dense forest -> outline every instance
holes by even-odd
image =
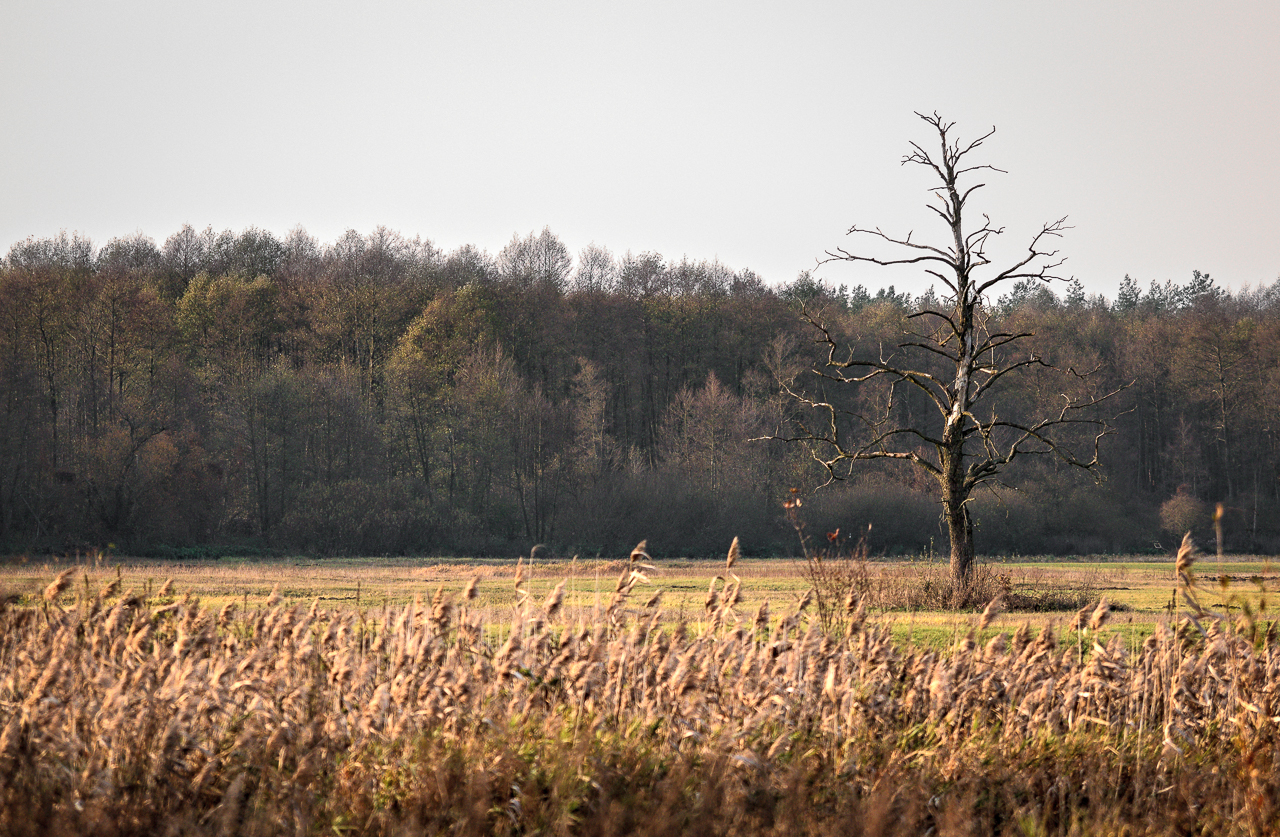
[[[908,471],[877,465],[815,492],[825,476],[801,446],[757,440],[795,418],[796,405],[779,394],[778,378],[802,379],[819,357],[800,310],[814,313],[848,344],[869,347],[899,339],[907,316],[935,298],[826,285],[806,273],[779,288],[715,262],[670,261],[655,253],[617,255],[594,245],[574,256],[550,231],[514,238],[496,257],[468,245],[449,253],[381,228],[324,245],[299,228],[282,240],[253,227],[239,234],[185,227],[160,244],[139,233],[98,247],[76,234],[19,242],[0,266],[0,549],[9,552],[114,549],[134,554],[192,555],[261,550],[337,554],[516,554],[540,542],[558,554],[618,553],[645,537],[657,554],[713,554],[739,534],[750,552],[795,552],[797,539],[779,505],[791,488],[801,488],[808,531],[866,531],[873,553],[921,553],[946,546],[933,488]],[[1130,385],[1111,401],[1114,432],[1103,440],[1103,481],[1047,461],[1021,462],[975,504],[978,549],[988,554],[1159,550],[1183,528],[1205,529],[1212,504],[1223,503],[1230,549],[1280,550],[1280,421],[1280,285],[1230,293],[1196,271],[1185,284],[1124,282],[1115,302],[1086,294],[1077,281],[1058,288],[1026,281],[986,304],[993,323],[1035,333],[1033,350],[1064,368],[1089,369],[1107,386]],[[1043,410],[1055,397],[1052,377],[1008,377],[1000,410]]]

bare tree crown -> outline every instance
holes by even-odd
[[[967,204],[983,183],[961,184],[981,172],[1002,170],[969,159],[993,135],[994,129],[966,144],[954,138],[953,125],[935,114],[918,114],[938,135],[936,151],[914,142],[902,163],[927,166],[938,179],[928,209],[949,228],[945,245],[892,236],[877,227],[851,226],[848,236],[877,238],[901,255],[877,256],[842,247],[829,251],[821,262],[839,261],[887,266],[919,265],[950,292],[942,304],[911,312],[898,342],[873,354],[850,345],[843,348],[821,311],[804,310],[802,317],[812,326],[825,355],[814,371],[821,386],[810,389],[783,380],[783,388],[812,418],[801,416],[792,429],[772,437],[804,443],[832,480],[848,478],[856,461],[897,460],[913,464],[939,480],[944,513],[952,539],[952,562],[958,578],[967,574],[973,556],[972,529],[968,508],[974,488],[992,480],[1020,454],[1046,454],[1097,474],[1099,443],[1110,427],[1092,409],[1115,392],[1098,393],[1088,386],[1074,386],[1062,394],[1060,403],[1032,421],[1005,419],[995,407],[993,396],[998,384],[1012,373],[1054,366],[1032,351],[1019,354],[1016,345],[1034,334],[1001,328],[982,301],[1000,283],[1023,280],[1052,281],[1064,261],[1050,245],[1068,228],[1065,217],[1042,226],[1021,256],[993,273],[979,270],[993,265],[985,250],[991,238],[1004,232],[984,214],[976,229],[965,229]],[[937,411],[933,420],[904,420],[899,405],[905,388],[922,393]],[[824,396],[831,382],[860,394],[852,403]],[[1060,370],[1069,381],[1084,382],[1092,371]]]

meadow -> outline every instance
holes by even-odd
[[[472,609],[492,630],[503,631],[526,598],[540,601],[564,581],[562,611],[570,621],[593,618],[607,602],[626,561],[593,559],[357,558],[225,559],[209,561],[157,561],[95,554],[62,561],[19,559],[0,565],[0,590],[35,601],[51,577],[74,565],[81,584],[86,577],[102,584],[114,577],[122,588],[150,598],[169,580],[180,594],[214,610],[232,602],[251,610],[274,593],[285,603],[368,611],[408,605],[417,597],[457,596],[474,581]],[[980,560],[980,569],[993,577],[1007,577],[1012,591],[1062,594],[1057,607],[1016,610],[1003,621],[1029,624],[1033,630],[1067,624],[1077,608],[1106,599],[1113,608],[1112,628],[1139,642],[1168,620],[1176,582],[1172,555],[1160,556],[993,557]],[[712,579],[722,591],[726,572],[721,560],[678,559],[653,561],[636,587],[647,597],[660,592],[664,621],[702,628],[708,616],[704,606]],[[944,608],[910,607],[887,596],[870,595],[867,604],[900,643],[942,649],[973,627],[974,614]],[[742,580],[738,609],[752,612],[767,600],[776,609],[796,604],[814,584],[804,559],[737,559],[733,574]],[[1210,605],[1229,612],[1246,599],[1257,602],[1259,592],[1280,588],[1280,565],[1268,556],[1229,556],[1224,560],[1201,558],[1201,574],[1212,583]],[[922,579],[946,583],[944,562],[921,560],[845,560],[842,572],[851,578],[865,576],[869,587],[919,586]],[[1226,590],[1219,589],[1222,576],[1230,581]],[[522,580],[519,592],[513,584],[518,572]]]
[[[820,613],[812,575],[801,561],[538,561],[226,561],[172,564],[94,558],[75,567],[19,561],[0,570],[0,834],[174,834],[1056,834],[1275,833],[1280,827],[1280,774],[1274,759],[1280,715],[1280,661],[1266,599],[1278,583],[1268,560],[1198,560],[1188,552],[1166,561],[1092,560],[985,564],[1009,602],[1036,600],[1035,591],[1065,591],[1088,600],[1077,611],[945,612],[882,607],[908,579],[918,586],[942,569],[923,561],[848,566],[864,586]]]

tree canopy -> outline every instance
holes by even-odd
[[[496,257],[472,246],[445,253],[428,241],[380,229],[323,243],[299,229],[280,240],[257,228],[239,232],[185,228],[160,243],[139,234],[97,245],[74,233],[17,243],[0,266],[0,544],[6,551],[116,549],[149,554],[197,554],[211,548],[294,550],[318,553],[516,554],[539,542],[566,554],[616,553],[647,537],[657,554],[715,554],[737,534],[750,551],[789,552],[795,548],[779,507],[791,487],[807,492],[826,476],[797,449],[747,441],[797,413],[773,383],[813,361],[800,309],[816,312],[839,343],[870,350],[941,304],[949,289],[913,296],[889,289],[832,286],[811,273],[775,287],[748,269],[593,246],[572,257],[548,229],[517,238]],[[990,332],[1034,333],[1024,348],[1058,368],[1096,369],[1099,388],[1135,381],[1117,400],[1115,433],[1102,441],[1103,485],[1072,478],[1066,465],[1047,459],[1012,462],[994,491],[976,493],[969,507],[984,551],[1024,552],[1152,549],[1163,541],[1160,507],[1178,496],[1227,505],[1227,535],[1247,549],[1280,546],[1280,456],[1272,414],[1280,389],[1280,285],[1227,293],[1201,272],[1182,282],[1127,282],[1116,302],[1046,288],[1001,298],[986,311]],[[872,521],[873,552],[923,552],[946,540],[939,505],[927,482],[880,463],[865,463],[844,485],[805,500],[811,526],[849,531]],[[997,399],[998,415],[1012,422],[1040,415],[1061,393],[1053,379],[1031,373],[1013,378]],[[919,393],[894,404],[906,419],[926,408]]]

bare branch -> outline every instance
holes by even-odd
[[[995,391],[1015,373],[1041,368],[1081,381],[1092,373],[1057,369],[1034,352],[1022,357],[1013,356],[1011,346],[1034,335],[1025,330],[996,328],[982,306],[986,293],[1002,282],[1026,279],[1050,281],[1064,261],[1050,245],[1068,229],[1065,217],[1042,226],[1019,259],[982,279],[975,273],[991,264],[984,250],[991,238],[1005,233],[986,214],[975,228],[966,229],[963,214],[982,183],[962,184],[961,180],[986,171],[1004,170],[967,159],[993,135],[994,129],[965,144],[951,137],[954,125],[935,114],[916,114],[937,133],[934,152],[913,141],[901,162],[927,166],[938,178],[924,207],[947,227],[948,243],[929,244],[854,225],[847,234],[868,236],[897,250],[888,254],[866,254],[842,247],[827,252],[821,263],[839,261],[887,266],[917,265],[951,292],[945,310],[923,310],[906,315],[909,322],[932,315],[930,327],[908,327],[889,352],[882,347],[878,357],[849,348],[843,355],[830,329],[817,317],[805,314],[827,356],[812,371],[824,397],[808,396],[783,382],[784,389],[800,406],[821,420],[814,432],[800,419],[795,434],[776,433],[774,437],[806,442],[814,459],[822,464],[831,481],[849,476],[854,462],[882,459],[911,463],[937,479],[951,543],[952,573],[959,585],[973,560],[973,526],[967,510],[973,488],[997,477],[1019,455],[1052,454],[1073,465],[1096,472],[1100,439],[1110,431],[1107,420],[1095,416],[1097,406],[1120,391],[1064,399],[1059,408],[1039,419],[1005,418],[988,406]],[[941,413],[941,427],[909,418],[903,402],[911,387],[925,394]],[[826,382],[852,388],[857,399],[841,409],[825,397]],[[1092,438],[1091,456],[1077,449],[1080,433]]]
[[[1001,282],[1013,279],[1032,278],[1044,280],[1061,278],[1048,273],[1065,263],[1065,258],[1042,266],[1034,271],[1023,271],[1026,267],[1039,258],[1053,259],[1058,251],[1040,250],[1040,242],[1047,237],[1061,237],[1064,231],[1070,229],[1064,217],[1057,221],[1044,225],[1040,232],[1036,234],[1029,246],[1027,255],[1021,260],[980,285],[976,291],[980,296],[991,287]]]
[[[982,355],[1022,339],[1034,337],[1034,332],[1025,332],[1011,333],[999,332],[1001,333],[991,334],[986,337],[983,343],[979,344],[975,352],[976,355]]]
[[[885,233],[878,228],[870,229],[853,226],[847,231],[847,235],[861,234],[879,238],[892,245],[924,251],[933,255],[910,258],[883,260],[850,252],[841,247],[836,248],[835,252],[827,251],[827,258],[819,261],[819,265],[838,260],[869,262],[881,265],[915,264],[925,261],[940,261],[950,266],[955,262],[951,253],[931,246],[914,243],[910,239],[910,234],[904,239],[897,239]]]
[[[947,323],[954,332],[957,326],[950,316],[942,312],[932,309],[923,309],[909,314],[907,319],[913,319],[928,315],[938,317]]]

